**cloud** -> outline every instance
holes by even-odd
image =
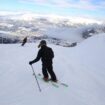
[[[18,0],[25,3],[29,3],[42,6],[49,6],[50,8],[50,6],[54,7],[65,8],[70,8],[79,9],[92,10],[96,10],[100,9],[105,8],[105,1],[103,0],[98,1],[96,0],[97,1],[93,0]]]
[[[37,5],[41,6],[40,5],[46,6],[50,6],[51,5],[49,1],[50,0],[17,0],[21,3],[25,3],[30,4]]]

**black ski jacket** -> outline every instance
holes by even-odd
[[[52,59],[54,58],[54,54],[53,50],[49,47],[48,47],[45,45],[43,45],[38,52],[37,57],[31,62],[34,63],[38,61],[41,59],[42,61],[43,66],[44,65],[48,65],[52,64]]]

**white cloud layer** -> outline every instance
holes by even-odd
[[[83,9],[92,10],[101,9],[105,8],[105,1],[103,0],[96,1],[98,0],[94,1],[96,0],[92,1],[94,0],[18,0],[25,3],[26,2],[35,4],[39,5],[50,6],[54,6],[63,8],[63,7],[67,8],[65,7],[70,8]]]

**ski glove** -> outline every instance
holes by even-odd
[[[32,65],[33,63],[34,62],[30,61],[29,64]]]

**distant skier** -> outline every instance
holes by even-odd
[[[27,41],[27,37],[26,36],[23,40],[22,45],[20,46],[24,46]]]
[[[38,52],[37,56],[34,60],[29,62],[30,66],[31,65],[34,63],[35,63],[41,59],[42,63],[42,72],[44,77],[42,78],[46,81],[48,81],[49,80],[49,76],[48,73],[49,73],[51,77],[50,81],[51,79],[53,82],[57,82],[57,79],[55,74],[53,70],[53,66],[52,63],[53,65],[52,59],[54,58],[54,54],[53,50],[49,47],[47,45],[45,40],[42,40],[38,46],[38,48],[40,48]]]

